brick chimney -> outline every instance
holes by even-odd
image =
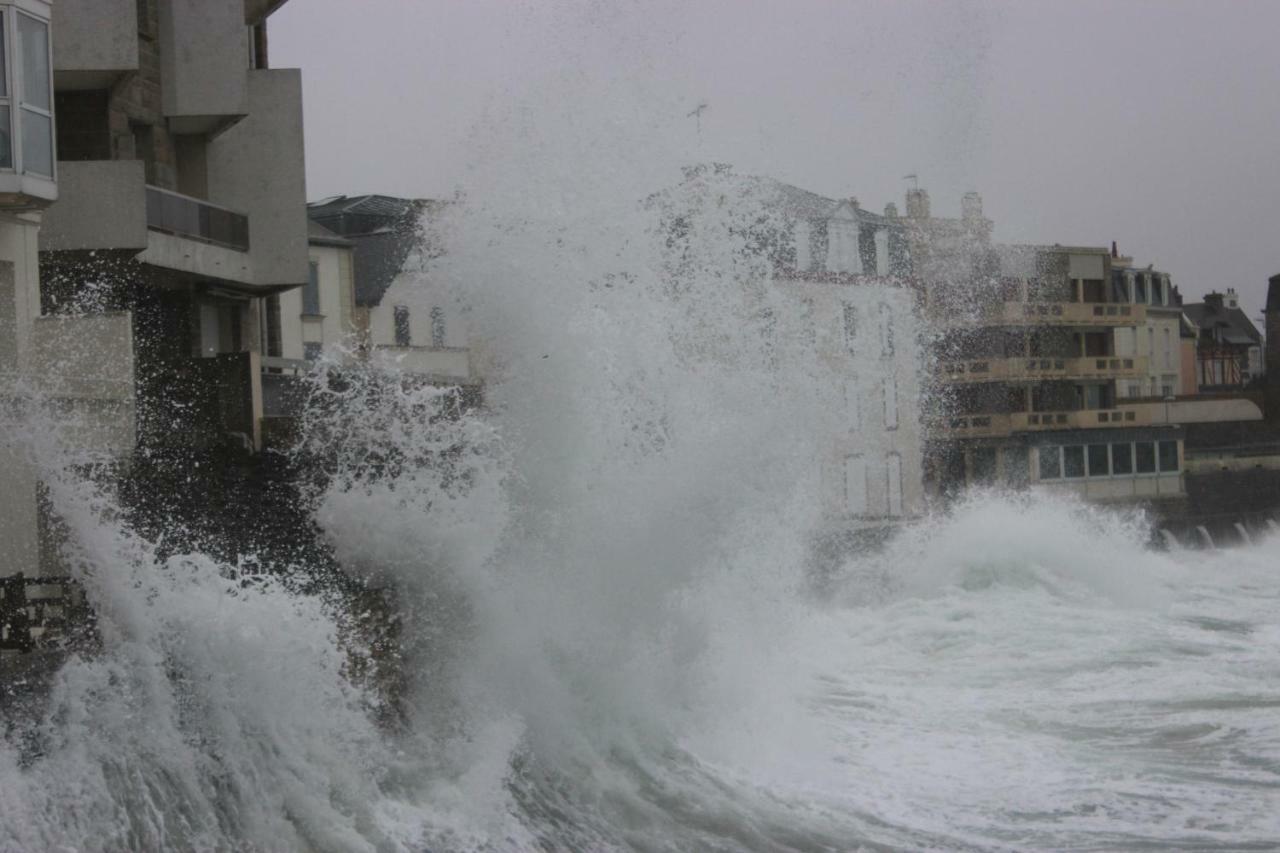
[[[1225,297],[1225,304],[1228,309],[1235,309],[1239,307],[1239,301],[1237,291],[1233,288],[1228,288]]]

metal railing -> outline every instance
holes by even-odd
[[[205,201],[148,185],[146,189],[146,211],[147,227],[152,230],[243,252],[250,250],[249,221],[247,215],[223,208]]]

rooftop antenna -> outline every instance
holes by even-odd
[[[911,180],[913,189],[918,189],[918,176],[916,173],[912,173],[902,177],[903,180]]]
[[[689,113],[688,113],[686,117],[695,117],[698,136],[700,140],[701,114],[709,108],[709,102],[703,101]]]

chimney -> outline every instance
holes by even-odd
[[[890,202],[886,204],[884,211],[885,218],[898,218],[898,210],[895,203]]]
[[[848,203],[856,210],[860,210],[860,204],[858,198],[855,196],[850,196],[848,199]]]
[[[1117,242],[1113,240],[1111,243],[1111,257],[1114,259],[1119,258],[1118,253]]]
[[[962,219],[968,220],[981,219],[983,215],[982,210],[982,200],[980,194],[974,191],[964,193],[962,197],[961,202],[961,207]]]
[[[1239,307],[1238,294],[1234,288],[1228,288],[1226,292],[1225,301],[1227,309],[1235,309]]]
[[[930,217],[930,205],[927,191],[919,188],[907,190],[906,197],[906,209],[907,217],[915,219],[926,219]]]
[[[1280,274],[1270,276],[1264,315],[1265,353],[1264,393],[1266,418],[1273,424],[1280,424]]]

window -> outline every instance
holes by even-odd
[[[1175,473],[1179,470],[1178,447],[1177,441],[1159,441],[1158,445],[1159,469],[1161,473]]]
[[[1109,476],[1111,472],[1108,445],[1104,444],[1091,444],[1087,450],[1088,472],[1089,477]]]
[[[882,303],[879,307],[879,329],[881,353],[882,357],[892,356],[894,352],[894,333],[891,307],[887,304]]]
[[[1136,471],[1140,474],[1148,474],[1156,472],[1156,464],[1154,442],[1135,442],[1136,466]]]
[[[312,361],[319,359],[323,350],[323,344],[318,342],[306,342],[303,344],[304,352],[304,359]]]
[[[410,313],[408,307],[404,306],[395,306],[393,310],[395,346],[411,346],[411,340]]]
[[[867,483],[865,459],[859,455],[852,455],[845,458],[845,488],[846,506],[849,513],[856,515],[866,514],[867,508]]]
[[[853,353],[855,344],[857,325],[857,314],[856,309],[853,305],[845,303],[843,307],[843,322],[846,348]]]
[[[1145,277],[1139,274],[1134,276],[1133,280],[1134,294],[1134,302],[1140,304],[1147,304],[1147,294]]]
[[[1061,467],[1060,448],[1056,446],[1045,446],[1038,449],[1040,480],[1046,480],[1057,479],[1061,477]]]
[[[19,95],[20,109],[22,170],[50,178],[54,175],[53,127],[48,24],[20,11],[17,16],[17,60],[20,65],[20,85],[14,87]]]
[[[265,341],[264,346],[265,354],[269,357],[278,357],[283,356],[281,311],[280,298],[278,294],[267,297],[265,301]]]
[[[312,261],[309,265],[308,281],[303,288],[302,311],[303,315],[321,315],[318,262]]]
[[[446,333],[444,310],[439,307],[433,307],[430,312],[431,328],[431,335],[432,347],[441,348],[445,346],[445,331]]]
[[[5,39],[6,19],[0,9],[0,93],[2,105],[0,109],[0,168],[9,169],[13,168],[12,134],[9,91],[8,59]]]
[[[902,462],[900,454],[893,452],[888,454],[886,462],[888,487],[888,512],[890,516],[901,516],[903,512],[902,481]]]
[[[1133,473],[1133,449],[1131,444],[1127,443],[1116,443],[1111,445],[1112,464],[1113,472],[1117,475],[1127,475]]]
[[[1165,365],[1166,369],[1172,369],[1174,365],[1173,356],[1173,352],[1171,334],[1171,330],[1166,327],[1163,331],[1164,341]]]
[[[1085,476],[1085,467],[1084,446],[1064,446],[1063,451],[1063,475],[1068,478],[1079,478]]]
[[[898,428],[898,407],[896,381],[894,376],[885,377],[884,386],[885,428],[891,430]]]

